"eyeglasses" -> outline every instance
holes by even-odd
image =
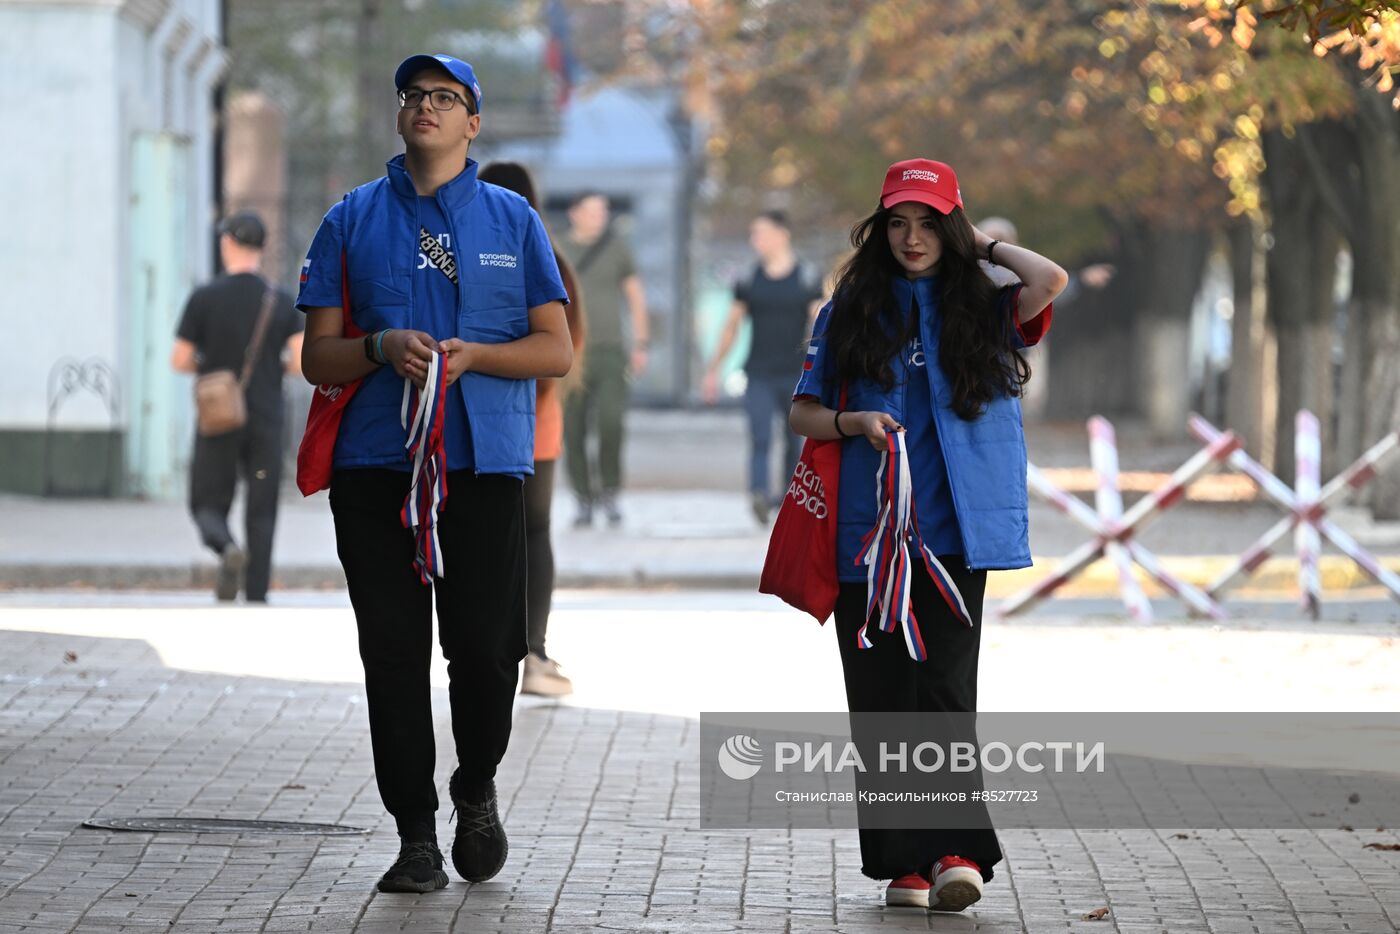
[[[454,91],[443,89],[437,89],[429,91],[419,88],[406,88],[398,91],[398,97],[402,109],[416,109],[427,95],[432,109],[442,112],[451,110],[458,101],[462,102],[470,115],[475,113],[473,106]]]

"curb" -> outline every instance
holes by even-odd
[[[1256,597],[1299,596],[1298,563],[1294,558],[1274,557],[1269,559],[1227,593],[1246,593]],[[1239,557],[1230,555],[1204,556],[1159,556],[1162,567],[1171,576],[1204,590],[1236,564]],[[1055,596],[1089,598],[1116,598],[1120,595],[1116,566],[1101,558],[1055,592]],[[1335,592],[1373,588],[1379,586],[1347,557],[1339,555],[1325,555],[1317,562],[1322,590]],[[1033,567],[989,574],[987,596],[993,598],[1009,597],[1034,584],[1057,569],[1061,558],[1037,559]],[[1135,564],[1132,572],[1149,597],[1160,598],[1170,596]],[[1400,573],[1400,555],[1379,558],[1382,565],[1393,572]]]
[[[184,565],[50,564],[0,564],[0,591],[29,590],[196,590],[213,588],[216,568],[211,564]],[[745,572],[732,569],[686,572],[652,571],[637,566],[629,572],[560,569],[556,586],[567,589],[757,590],[759,571]],[[1296,596],[1298,592],[1298,566],[1293,558],[1272,557],[1238,587],[1253,596]],[[337,590],[346,587],[340,566],[320,565],[280,565],[274,575],[274,590]],[[1162,556],[1161,562],[1168,574],[1204,589],[1236,562],[1236,556]],[[1119,593],[1116,567],[1100,559],[1056,592],[1056,596],[1082,598],[1117,598]],[[1017,593],[1056,570],[1061,558],[1041,558],[1030,568],[990,573],[986,597],[997,600]],[[1377,586],[1357,565],[1341,555],[1325,555],[1318,564],[1324,591],[1353,591]],[[1149,596],[1163,597],[1167,595],[1136,566],[1133,571]],[[1380,559],[1386,568],[1400,574],[1400,555]]]

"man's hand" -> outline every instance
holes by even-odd
[[[476,355],[477,344],[466,342],[458,338],[452,338],[440,342],[439,346],[445,355],[445,364],[447,368],[446,380],[448,385],[452,385],[465,373],[470,371],[472,363]]]
[[[433,354],[439,351],[439,343],[426,332],[404,329],[392,329],[382,337],[382,354],[399,375],[412,380],[421,390],[426,384],[429,363]]]
[[[1079,271],[1080,280],[1088,287],[1096,290],[1104,288],[1114,277],[1116,273],[1115,267],[1109,264],[1094,264]]]
[[[703,380],[701,390],[702,400],[707,404],[713,405],[719,398],[719,374],[716,368],[711,367],[706,370]]]
[[[646,347],[642,346],[635,346],[631,353],[629,371],[630,375],[635,378],[641,375],[646,369],[648,358],[648,353]]]

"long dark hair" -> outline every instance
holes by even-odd
[[[965,421],[979,417],[993,398],[1020,394],[1031,373],[1026,360],[1011,344],[1010,322],[997,313],[998,290],[978,264],[972,227],[960,207],[946,215],[931,209],[930,216],[943,249],[936,267],[942,325],[938,360],[953,390],[952,410]],[[840,270],[825,338],[836,363],[835,378],[842,380],[869,378],[888,393],[895,381],[890,361],[918,334],[918,315],[910,315],[906,323],[901,309],[892,308],[892,280],[904,274],[890,247],[886,230],[893,211],[882,206],[852,228],[850,239],[855,252]]]
[[[582,293],[576,273],[561,251],[554,247],[551,240],[551,247],[569,300],[565,312],[574,349],[574,365],[560,383],[565,394],[575,388],[583,373],[583,354],[586,337],[586,315]],[[537,191],[531,174],[525,166],[517,162],[498,160],[482,166],[478,172],[478,180],[508,189],[524,197],[532,209],[538,210]]]

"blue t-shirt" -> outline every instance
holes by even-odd
[[[918,527],[923,541],[935,555],[959,555],[964,550],[941,444],[933,412],[933,397],[926,368],[929,364],[920,338],[916,334],[906,351],[908,380],[904,419],[906,450],[911,468],[920,482],[914,487],[914,505]],[[941,327],[936,310],[932,326],[936,332]]]

